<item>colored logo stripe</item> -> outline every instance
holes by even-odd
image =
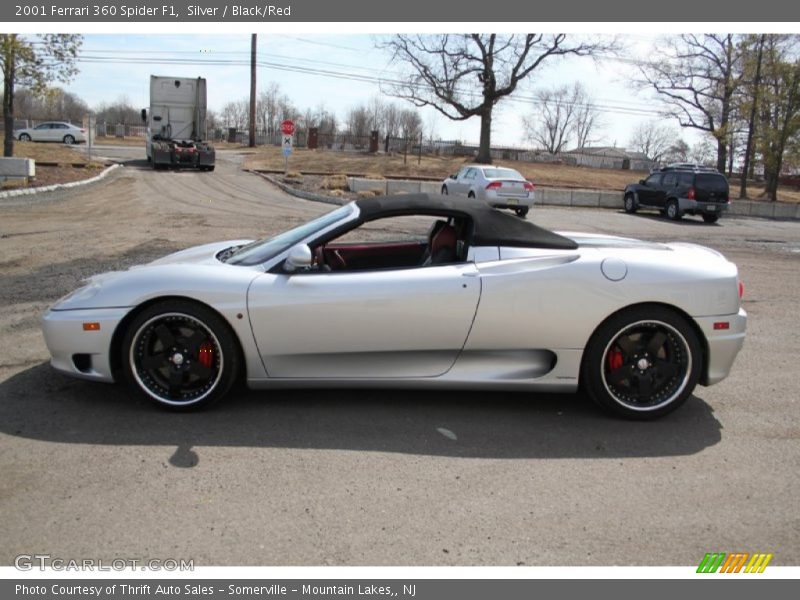
[[[719,571],[721,573],[763,573],[769,563],[773,559],[773,554],[759,553],[752,554],[746,553],[706,553],[704,557],[701,561],[696,571],[698,573],[715,573]]]

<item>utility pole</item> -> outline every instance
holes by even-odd
[[[249,147],[256,147],[256,66],[257,44],[257,34],[252,34],[251,41],[251,62],[250,85],[249,125]]]

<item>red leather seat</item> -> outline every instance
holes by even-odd
[[[457,245],[457,234],[455,228],[451,225],[445,225],[438,230],[433,236],[430,245],[430,262],[427,264],[441,264],[453,262],[457,259],[456,249]]]

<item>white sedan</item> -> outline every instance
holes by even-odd
[[[187,410],[217,401],[240,379],[253,388],[320,387],[404,387],[569,392],[582,388],[601,406],[624,417],[643,419],[665,415],[688,399],[697,384],[712,385],[726,378],[744,341],[746,320],[736,266],[713,250],[686,243],[653,243],[602,235],[552,232],[474,200],[439,196],[405,195],[362,199],[274,237],[254,242],[244,240],[205,244],[125,271],[101,274],[51,307],[43,317],[44,336],[55,368],[78,378],[108,382],[126,379],[158,405]]]
[[[49,142],[60,142],[69,145],[86,141],[86,130],[77,126],[66,122],[45,122],[33,127],[15,131],[15,137],[20,141]]]
[[[504,167],[488,165],[473,164],[463,166],[457,174],[451,175],[442,182],[441,195],[462,195],[485,202],[494,207],[514,210],[517,216],[524,218],[532,207],[534,200],[534,184],[526,179],[516,170]]]

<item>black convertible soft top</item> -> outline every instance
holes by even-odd
[[[362,222],[384,217],[420,214],[439,216],[455,216],[468,217],[473,222],[473,233],[471,242],[472,246],[496,246],[529,247],[556,249],[577,249],[578,245],[572,240],[540,227],[532,223],[473,199],[445,195],[409,194],[360,199],[356,201]]]

